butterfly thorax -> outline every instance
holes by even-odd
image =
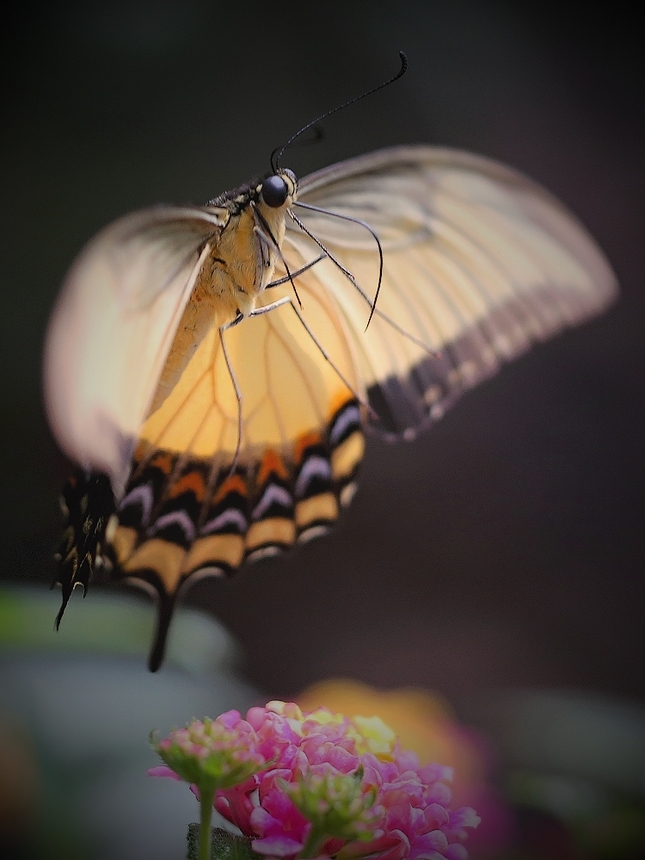
[[[239,313],[246,317],[254,309],[257,298],[272,279],[275,266],[284,237],[286,212],[297,198],[297,179],[291,171],[283,170],[277,175],[284,181],[287,193],[283,204],[279,206],[266,204],[263,194],[264,181],[252,182],[218,196],[208,204],[208,208],[217,212],[225,223],[220,233],[213,242],[212,253],[205,263],[196,287],[205,282],[213,296],[225,301],[229,309],[234,311],[233,319]]]
[[[297,179],[290,170],[279,173],[288,188],[284,204],[278,207],[267,205],[262,195],[263,182],[259,181],[247,184],[218,196],[207,205],[209,212],[216,215],[221,225],[213,234],[202,253],[202,262],[188,303],[184,311],[149,411],[154,412],[168,396],[205,335],[214,325],[218,328],[228,325],[240,316],[248,317],[255,308],[257,300],[271,281],[284,237],[286,211],[295,200],[297,192]]]

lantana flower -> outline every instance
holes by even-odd
[[[237,711],[228,711],[215,720],[196,721],[153,744],[166,766],[151,769],[150,774],[188,781],[202,804],[200,860],[209,858],[210,813],[211,805],[248,840],[252,853],[288,860],[334,857],[338,860],[356,860],[369,856],[378,860],[465,860],[467,853],[462,843],[468,828],[476,827],[480,819],[470,807],[450,811],[452,769],[438,765],[421,766],[415,753],[402,751],[391,729],[377,717],[346,717],[323,708],[303,713],[296,704],[272,701],[263,708],[251,708],[244,719]]]

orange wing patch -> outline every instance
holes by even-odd
[[[188,492],[192,493],[197,501],[201,503],[204,499],[206,486],[203,474],[200,470],[196,469],[182,475],[171,487],[168,493],[168,498],[176,498],[184,493]]]

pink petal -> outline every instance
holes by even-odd
[[[181,777],[168,767],[165,765],[160,765],[148,769],[147,774],[154,777],[164,777],[171,778],[177,781],[183,781]]]
[[[453,843],[443,852],[446,860],[467,860],[468,856],[468,853],[465,847],[459,843]]]
[[[292,855],[298,853],[302,848],[304,843],[288,837],[283,834],[278,834],[261,839],[254,839],[252,845],[254,851],[261,854],[268,854],[282,857]]]
[[[438,829],[429,833],[417,836],[411,843],[411,848],[409,854],[410,860],[417,860],[417,858],[425,858],[432,857],[434,852],[440,852],[441,855],[448,847],[448,841],[444,833]]]

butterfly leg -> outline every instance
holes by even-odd
[[[243,415],[242,411],[243,395],[233,368],[226,346],[224,335],[226,331],[234,327],[241,322],[244,318],[241,313],[235,319],[219,328],[219,334],[222,351],[234,390],[237,403],[238,413],[238,428],[236,448],[231,466],[230,473],[232,476],[236,468],[242,442]]]
[[[281,285],[290,281],[294,278],[296,278],[311,268],[318,263],[327,258],[327,254],[322,253],[314,259],[293,272],[267,284],[265,289],[269,289]]]

